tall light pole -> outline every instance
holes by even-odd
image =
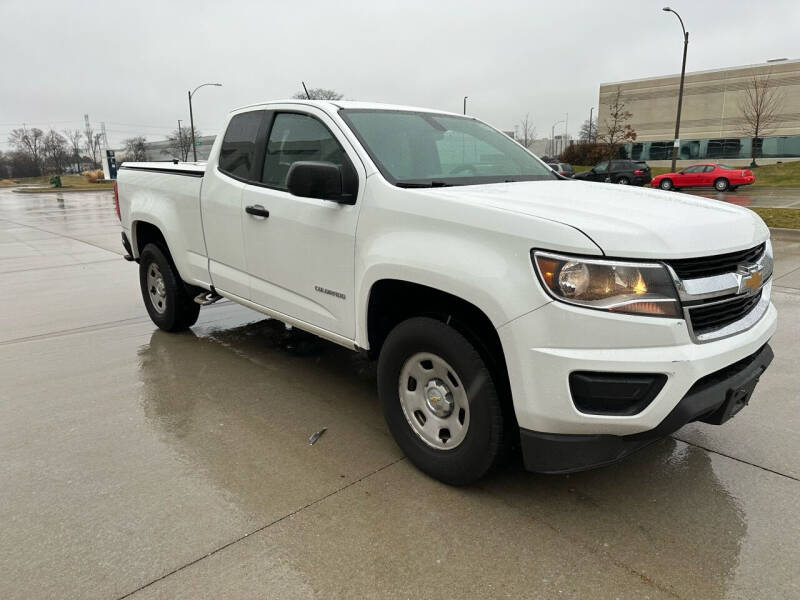
[[[671,170],[674,172],[676,168],[676,163],[679,146],[679,139],[680,123],[685,72],[686,60],[689,36],[689,34],[685,29],[682,19],[676,11],[667,6],[661,9],[666,12],[672,12],[679,20],[684,36],[683,56],[678,101],[674,140],[673,145]]]
[[[566,122],[563,120],[559,120],[552,125],[551,130],[551,152],[555,152],[555,139],[554,134],[555,126],[557,125]]]
[[[466,115],[466,108],[468,96],[464,96],[463,101],[463,114]]]
[[[193,95],[201,88],[207,86],[215,86],[220,87],[223,85],[220,83],[205,83],[196,87],[193,91],[189,91],[188,94],[190,114],[191,136],[192,143],[193,157],[194,162],[197,162],[196,147],[195,134],[195,130],[193,121],[192,100]]]

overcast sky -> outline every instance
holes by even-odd
[[[332,87],[351,99],[424,106],[460,112],[464,95],[468,95],[468,112],[508,131],[529,112],[540,137],[549,136],[551,125],[569,113],[569,129],[574,135],[597,101],[599,83],[679,72],[683,37],[676,16],[660,11],[666,0],[535,2],[529,0],[319,1],[169,0],[149,1],[0,0],[0,150],[9,150],[8,131],[24,123],[42,128],[83,128],[83,113],[88,113],[96,129],[105,120],[112,147],[131,135],[144,135],[150,140],[163,139],[182,118],[188,123],[187,90],[203,82],[218,81],[225,87],[200,89],[194,101],[196,127],[204,133],[217,133],[227,111],[238,106],[291,96],[305,79],[309,87]],[[679,1],[671,6],[680,12],[690,33],[687,71],[763,62],[774,57],[800,58],[800,0],[739,1]]]

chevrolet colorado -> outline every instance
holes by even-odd
[[[773,260],[768,228],[755,213],[740,207],[681,194],[565,179],[504,134],[474,118],[423,109],[353,102],[292,100],[253,105],[233,110],[206,163],[123,163],[114,195],[128,259],[138,262],[143,301],[156,326],[173,332],[193,326],[203,305],[223,297],[344,346],[377,357],[378,393],[389,429],[402,450],[421,470],[449,484],[469,484],[486,474],[510,446],[520,446],[527,469],[557,474],[609,464],[695,420],[721,425],[746,405],[773,355],[768,343],[776,328],[776,311],[770,300]]]

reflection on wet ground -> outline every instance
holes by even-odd
[[[0,517],[0,598],[69,597],[239,598],[379,597],[800,598],[800,525],[795,517],[800,506],[800,387],[795,364],[800,353],[800,242],[776,242],[775,298],[782,324],[772,342],[777,356],[749,407],[723,427],[694,424],[612,467],[568,476],[544,476],[525,473],[517,457],[477,486],[452,489],[422,475],[403,458],[385,426],[376,397],[374,365],[361,356],[224,301],[204,309],[193,331],[170,335],[154,329],[141,306],[134,267],[105,248],[116,236],[112,206],[95,198],[34,199],[31,209],[0,192],[0,265],[5,291],[0,297]],[[307,437],[324,426],[328,431],[311,447]]]
[[[800,208],[800,188],[782,187],[752,187],[747,186],[736,189],[736,191],[718,192],[712,188],[697,188],[684,190],[684,193],[695,195],[748,207],[767,207]]]

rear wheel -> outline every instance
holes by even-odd
[[[140,255],[140,284],[143,300],[152,321],[161,329],[172,332],[186,329],[196,322],[199,314],[200,307],[188,294],[176,270],[165,252],[156,244],[147,244]]]
[[[673,183],[671,179],[662,179],[660,183],[659,184],[660,189],[668,191],[673,189]]]
[[[617,184],[624,185],[629,185],[630,181],[628,177],[622,176],[617,179]]]
[[[425,317],[415,317],[402,322],[391,331],[381,350],[378,363],[378,390],[387,424],[398,445],[419,469],[435,478],[452,485],[469,484],[481,478],[493,467],[500,456],[504,438],[504,423],[500,400],[490,371],[474,346],[456,330],[440,321]]]
[[[719,178],[714,182],[714,187],[718,192],[722,192],[726,191],[729,187],[729,181],[724,178]]]

